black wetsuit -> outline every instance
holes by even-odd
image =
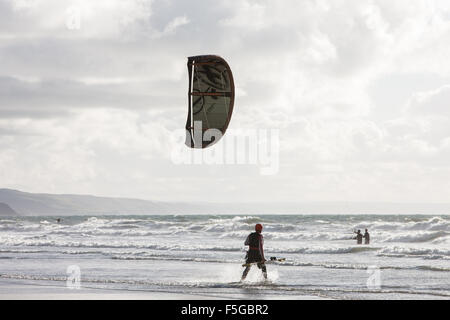
[[[263,237],[260,233],[256,232],[252,232],[246,239],[245,244],[249,246],[249,250],[247,251],[246,260],[246,264],[257,263],[257,267],[262,270],[264,277],[267,278],[267,274],[266,267],[264,263],[265,261],[263,247],[263,241],[264,243]],[[242,276],[242,281],[246,277],[251,267],[250,265],[246,267]]]
[[[362,244],[362,240],[363,236],[361,233],[357,233],[356,237],[354,239],[358,240],[357,241],[357,244]]]
[[[370,244],[370,236],[368,232],[365,232],[364,236],[362,237],[365,238],[365,244]]]

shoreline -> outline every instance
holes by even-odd
[[[249,300],[249,298],[235,294],[231,294],[223,293],[215,295],[188,293],[183,293],[146,290],[108,289],[98,288],[89,288],[81,286],[81,289],[68,288],[64,286],[59,286],[51,284],[42,284],[35,281],[11,279],[0,279],[0,300]],[[291,297],[281,296],[262,295],[260,299],[256,298],[258,300],[323,300],[324,298],[315,296],[297,295]],[[256,299],[252,296],[252,300]]]

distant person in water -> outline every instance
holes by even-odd
[[[251,263],[257,263],[257,267],[262,270],[263,275],[266,280],[267,278],[267,272],[265,262],[263,247],[263,237],[261,233],[263,228],[261,224],[256,224],[255,228],[255,232],[251,233],[246,239],[244,244],[249,246],[249,250],[247,251],[246,260],[246,264],[248,264],[245,269],[242,275],[241,281],[245,280],[249,271],[251,267]]]
[[[357,244],[362,244],[363,235],[362,235],[360,230],[358,230],[355,237],[352,239],[356,239],[357,240]]]
[[[58,217],[56,220],[57,223],[60,223],[61,221],[60,217],[59,219]]]
[[[368,232],[368,229],[365,229],[365,233],[363,237],[365,240],[365,244],[370,244],[370,236]]]

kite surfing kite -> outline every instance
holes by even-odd
[[[189,57],[187,63],[189,78],[188,109],[188,115],[186,125],[186,146],[193,148],[206,148],[216,143],[225,133],[229,124],[233,110],[235,95],[235,91],[233,78],[231,70],[227,62],[221,57],[214,55],[202,55],[198,56]]]

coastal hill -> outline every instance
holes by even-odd
[[[140,215],[144,214],[151,215],[178,214],[238,214],[243,215],[280,214],[407,214],[450,214],[450,203],[395,203],[345,202],[318,202],[274,203],[268,202],[236,203],[180,202],[165,202],[125,198],[103,197],[87,195],[31,193],[10,189],[0,189],[0,215],[53,215],[57,216],[80,215]]]
[[[18,215],[10,206],[5,203],[0,202],[0,216],[14,216]]]
[[[80,215],[119,214],[166,214],[169,212],[164,203],[143,200],[122,198],[99,197],[87,195],[50,194],[40,193],[30,193],[9,189],[0,189],[0,201],[6,204],[16,212],[21,215]]]

